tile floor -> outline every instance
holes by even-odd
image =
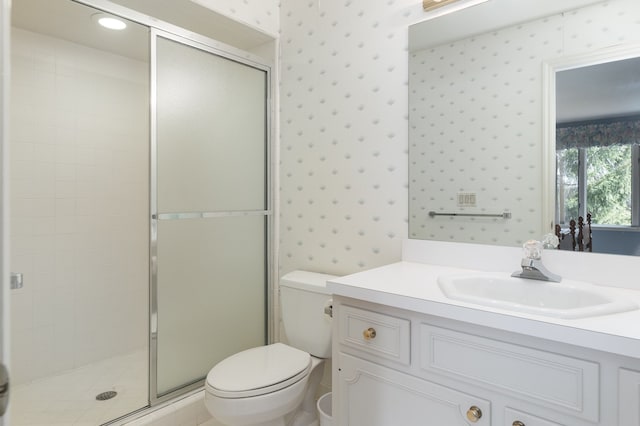
[[[148,389],[148,356],[146,350],[105,360],[54,376],[14,386],[11,395],[11,425],[16,426],[96,426],[146,406]],[[111,390],[119,392],[115,398],[104,401],[95,400],[97,394]]]

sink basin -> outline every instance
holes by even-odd
[[[606,288],[579,282],[564,281],[560,283],[555,283],[512,277],[505,274],[480,274],[478,275],[462,275],[442,276],[438,278],[438,283],[445,296],[451,299],[485,306],[558,318],[575,319],[623,312],[638,309],[635,303],[622,299],[617,299],[607,294]]]

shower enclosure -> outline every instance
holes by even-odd
[[[23,287],[11,292],[12,408],[12,424],[102,424],[200,387],[209,369],[221,359],[240,350],[268,342],[271,213],[270,200],[270,67],[215,47],[212,41],[105,1],[17,0],[13,1],[10,164],[11,236],[11,271],[23,273]],[[94,26],[100,12],[124,17],[128,28],[117,34]]]
[[[240,350],[266,343],[266,301],[268,205],[267,105],[266,100],[268,76],[266,71],[216,55],[196,44],[186,45],[186,40],[153,30],[154,68],[153,76],[156,96],[156,112],[152,121],[156,130],[152,161],[152,197],[157,196],[152,202],[152,285],[157,296],[152,304],[152,348],[157,347],[157,394],[164,395],[189,383],[200,381],[212,366],[211,360],[220,360]]]

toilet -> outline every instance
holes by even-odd
[[[324,359],[331,357],[331,329],[330,318],[325,312],[325,307],[331,306],[331,299],[326,287],[326,281],[336,277],[331,275],[300,271],[294,271],[283,276],[280,281],[280,297],[283,327],[289,344],[278,343],[252,348],[233,355],[216,364],[207,375],[205,389],[205,404],[208,411],[218,422],[230,426],[318,426],[318,419],[316,411],[315,396],[323,374]]]

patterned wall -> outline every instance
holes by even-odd
[[[298,267],[335,273],[350,273],[400,259],[399,241],[407,236],[408,213],[407,26],[423,18],[419,2],[404,0],[377,2],[346,0],[338,2],[282,0],[281,5],[281,77],[280,266],[281,274]],[[462,190],[478,191],[481,208],[514,211],[514,217],[508,227],[494,225],[491,221],[468,221],[432,231],[426,237],[513,245],[530,236],[539,237],[542,95],[541,68],[543,59],[578,53],[640,38],[637,0],[614,0],[576,11],[482,35],[433,49],[430,54],[428,93],[446,102],[424,101],[438,111],[427,110],[424,118],[446,134],[437,138],[435,153],[424,154],[434,161],[425,171],[438,179],[445,195],[437,207],[448,208],[450,194]],[[465,115],[466,130],[462,138],[455,134],[450,121],[462,111]],[[525,234],[517,234],[513,228],[523,229]],[[495,80],[500,88],[488,86]],[[467,162],[454,162],[463,157]]]
[[[284,0],[277,2],[194,0],[233,18],[272,33],[280,32],[280,102],[279,275],[298,268],[345,274],[399,260],[401,239],[408,237],[408,189],[407,26],[425,18],[419,0],[370,1]],[[438,221],[438,227],[419,231],[420,237],[517,245],[523,239],[539,236],[541,153],[541,60],[586,51],[638,38],[638,0],[613,0],[595,6],[459,41],[424,52],[420,59],[431,63],[423,79],[428,87],[423,102],[429,105],[422,121],[433,124],[437,134],[432,146],[438,148],[433,154],[423,151],[429,165],[417,173],[428,174],[427,184],[418,190],[432,193],[429,205],[413,204],[419,211],[451,207],[451,195],[459,191],[478,191],[478,207],[487,211],[510,209],[515,215],[508,225],[490,220],[460,221]],[[463,137],[453,134],[452,117],[463,116],[466,125]]]
[[[410,60],[410,151],[412,155],[410,170],[410,237],[415,238],[512,244],[541,235],[541,187],[536,184],[541,178],[542,58],[560,54],[562,43],[562,17],[555,16],[550,18],[413,53]],[[464,218],[428,218],[428,210],[440,212],[457,212],[493,214],[508,210],[513,214],[512,220]],[[476,192],[477,208],[466,208],[457,206],[456,192]]]
[[[400,242],[407,233],[407,26],[422,17],[421,2],[413,0],[368,1],[364,0],[283,0],[281,4],[280,171],[280,274],[299,268],[338,274],[345,274],[396,261],[400,258]]]
[[[635,0],[621,0],[608,2],[466,39],[411,54],[410,93],[410,151],[412,155],[410,170],[410,238],[417,238],[513,245],[530,238],[538,239],[542,236],[540,183],[542,178],[542,62],[550,59],[587,52],[625,42],[640,41],[640,3]],[[498,213],[508,209],[513,215],[513,219],[428,218],[428,210]],[[457,207],[456,192],[477,192],[477,208]]]

